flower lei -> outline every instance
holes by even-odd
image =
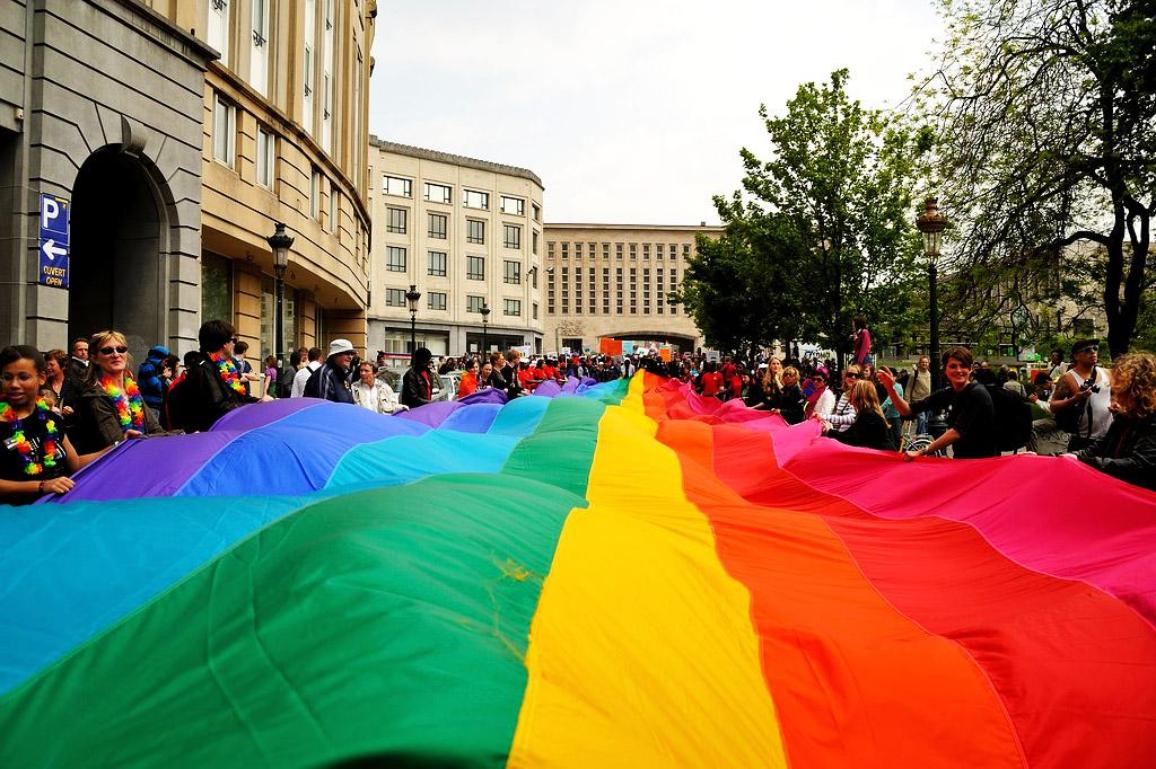
[[[125,372],[123,388],[117,386],[110,376],[105,375],[101,377],[99,385],[104,394],[112,400],[123,433],[130,429],[141,429],[144,424],[144,404],[138,386],[129,373]]]
[[[15,441],[15,447],[25,461],[24,474],[33,476],[42,474],[44,470],[56,467],[57,461],[59,431],[56,420],[50,414],[50,410],[44,400],[40,399],[36,404],[33,414],[38,414],[46,429],[46,436],[42,444],[41,461],[37,461],[36,453],[31,442],[27,440],[23,430],[23,419],[15,416],[15,411],[7,402],[0,402],[0,420],[12,424],[12,436]]]
[[[226,387],[230,388],[240,395],[245,396],[246,392],[244,384],[240,380],[236,366],[230,357],[222,353],[210,353],[208,356],[214,363],[217,367],[220,376]]]

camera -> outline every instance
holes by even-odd
[[[1094,394],[1098,394],[1101,389],[1099,385],[1097,385],[1093,379],[1090,379],[1084,383],[1080,387],[1081,392],[1089,390]]]

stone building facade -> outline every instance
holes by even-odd
[[[125,330],[137,355],[159,340],[180,348],[194,341],[198,322],[202,183],[202,105],[205,71],[216,52],[141,3],[112,0],[11,0],[0,5],[0,164],[0,343],[29,343],[41,348],[67,347],[68,338],[111,327]],[[44,237],[43,223],[56,228],[66,237]]]
[[[670,344],[684,352],[703,345],[701,332],[675,299],[698,233],[717,235],[722,228],[701,226],[660,226],[625,224],[550,224],[545,229],[546,344],[549,350],[599,351],[602,338],[643,343]]]
[[[423,295],[414,319],[417,343],[442,356],[528,345],[532,351],[542,351],[544,322],[540,285],[543,184],[538,176],[527,169],[399,144],[372,138],[370,156],[374,234],[371,264],[370,347],[394,354],[409,350],[412,320],[404,297],[411,285]],[[491,310],[483,323],[482,307]]]
[[[125,331],[135,356],[159,341],[180,352],[195,347],[197,326],[211,316],[231,320],[251,346],[250,357],[273,353],[273,267],[267,238],[282,221],[294,239],[286,275],[286,345],[310,345],[340,335],[363,347],[368,296],[369,219],[366,180],[368,82],[376,0],[12,0],[0,6],[0,197],[0,342],[27,342],[43,349],[66,346],[68,339],[110,326]],[[68,288],[44,277],[49,253],[67,258]],[[43,228],[46,206],[66,228],[47,250]]]

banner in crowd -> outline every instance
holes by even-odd
[[[511,403],[495,391],[390,417],[306,398],[240,408],[204,434],[128,442],[78,475],[75,490],[46,504],[0,510],[0,766],[232,767],[407,766],[982,767],[1143,767],[1156,755],[1156,496],[1064,459],[1035,457],[904,462],[898,455],[851,448],[819,436],[814,422],[790,427],[778,417],[698,396],[684,386],[641,373],[628,382],[549,384]]]

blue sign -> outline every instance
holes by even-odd
[[[39,272],[38,282],[43,285],[67,289],[69,285],[69,240],[68,201],[55,195],[41,194],[40,199],[39,234]]]

